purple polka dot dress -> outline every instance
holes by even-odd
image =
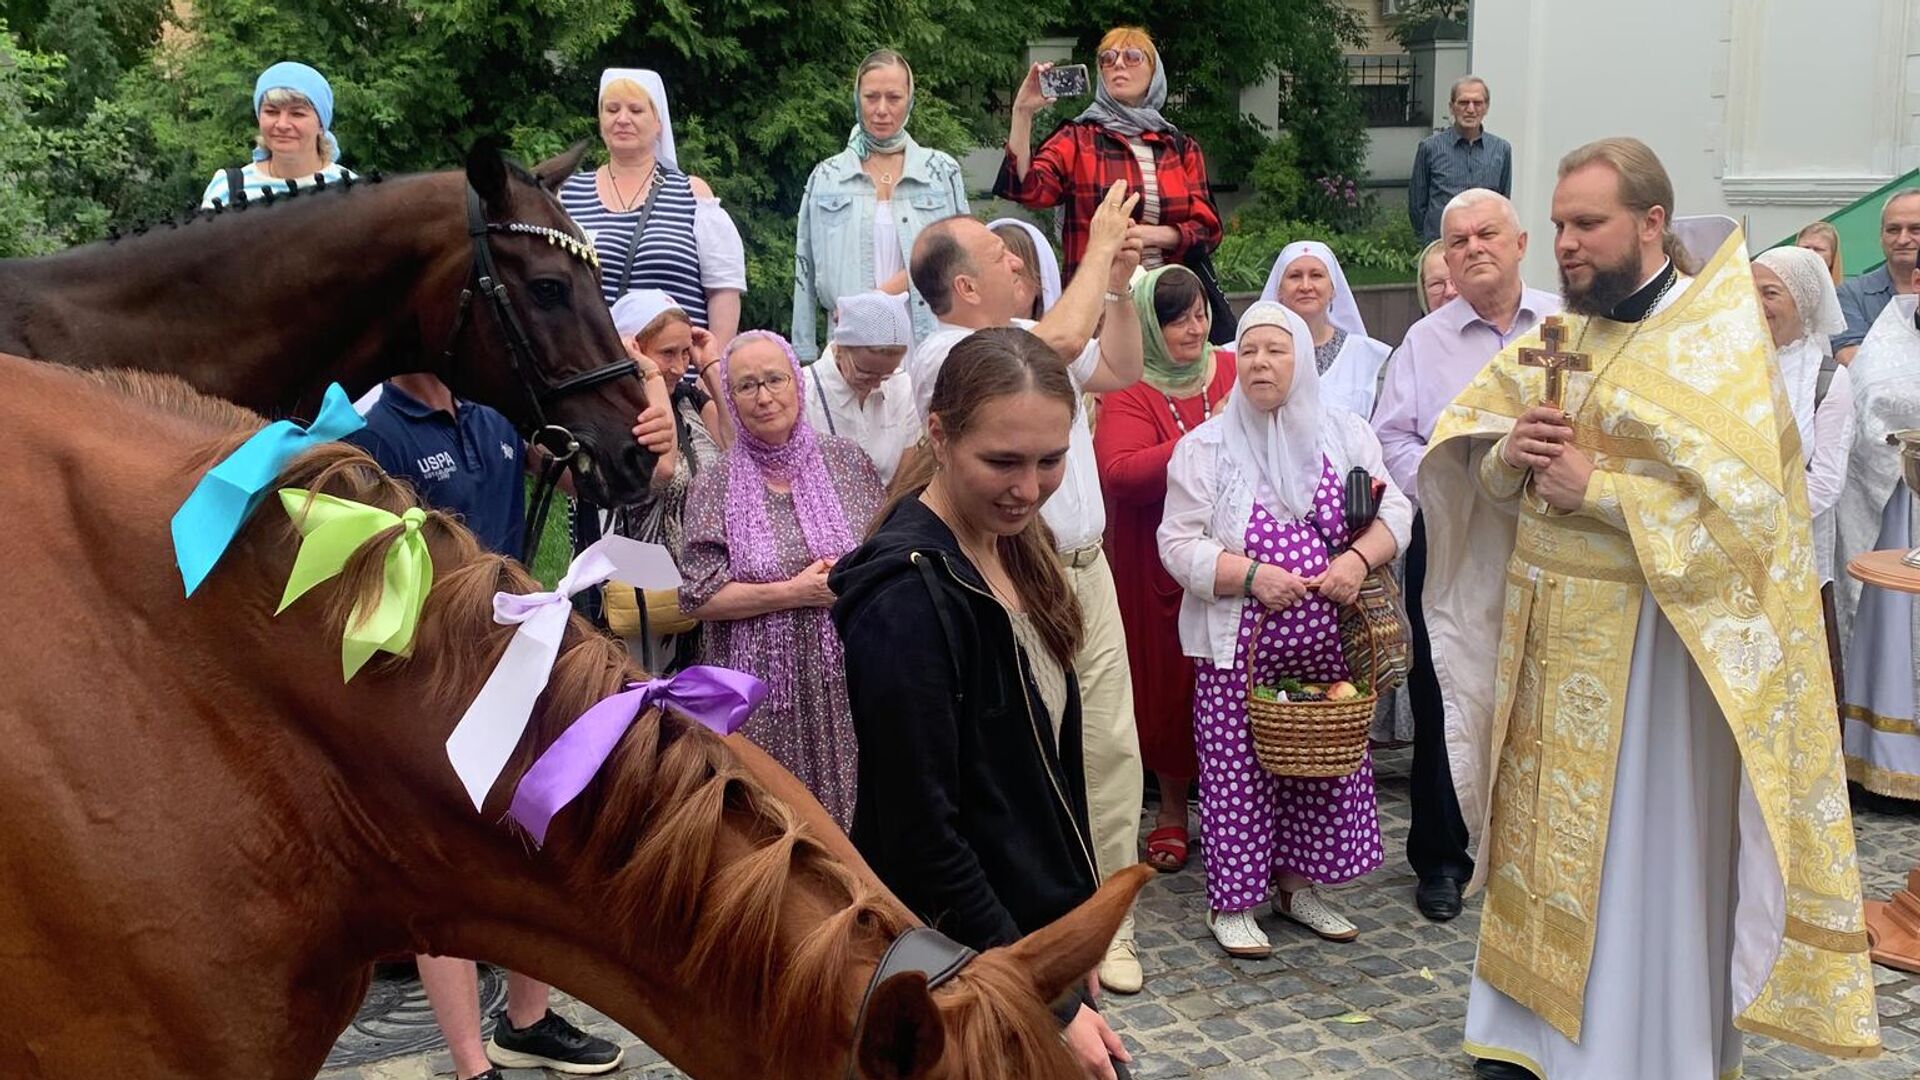
[[[1223,669],[1203,660],[1196,667],[1195,732],[1199,762],[1201,821],[1210,908],[1223,913],[1250,910],[1267,900],[1275,875],[1290,871],[1322,885],[1347,881],[1377,869],[1384,862],[1370,755],[1353,775],[1339,778],[1278,778],[1262,770],[1255,759],[1246,712],[1249,655],[1257,684],[1271,684],[1282,676],[1325,683],[1350,677],[1340,646],[1337,606],[1312,593],[1304,601],[1271,616],[1254,641],[1263,607],[1250,601],[1243,610],[1234,667]],[[1313,520],[1280,521],[1256,503],[1245,538],[1245,554],[1307,578],[1323,572],[1329,564],[1329,546],[1346,542],[1342,483],[1329,462],[1314,497]]]

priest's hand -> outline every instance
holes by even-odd
[[[1279,611],[1284,610],[1298,603],[1306,597],[1308,591],[1305,579],[1272,564],[1261,564],[1255,572],[1252,584],[1252,597],[1270,610]]]
[[[1573,429],[1565,412],[1557,406],[1539,404],[1529,408],[1518,420],[1502,445],[1502,460],[1514,469],[1545,469],[1572,442]]]
[[[1559,452],[1546,467],[1533,469],[1533,483],[1535,492],[1552,508],[1569,513],[1577,511],[1583,506],[1594,468],[1591,459],[1576,446],[1568,444],[1559,448]]]

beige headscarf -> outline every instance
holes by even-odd
[[[1223,410],[1228,420],[1224,442],[1226,452],[1256,480],[1256,495],[1276,518],[1285,521],[1304,517],[1312,511],[1314,496],[1324,471],[1323,414],[1311,335],[1301,317],[1276,301],[1260,301],[1251,306],[1239,321],[1236,337],[1237,351],[1250,329],[1263,326],[1281,326],[1291,332],[1294,349],[1294,367],[1290,391],[1285,403],[1271,412],[1260,411],[1248,399],[1240,383],[1232,391]],[[1242,361],[1238,370],[1240,380],[1245,380],[1250,366]]]

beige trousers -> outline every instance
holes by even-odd
[[[1075,663],[1082,703],[1084,769],[1096,869],[1101,881],[1138,862],[1138,833],[1143,795],[1143,772],[1135,720],[1127,647],[1111,568],[1103,552],[1079,569],[1067,562],[1063,568],[1082,609],[1085,637]],[[1117,939],[1132,940],[1133,922],[1130,912]]]

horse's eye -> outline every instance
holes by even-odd
[[[557,279],[541,278],[533,280],[530,284],[530,290],[535,303],[539,308],[548,309],[565,305],[568,298],[568,288],[565,282]]]

